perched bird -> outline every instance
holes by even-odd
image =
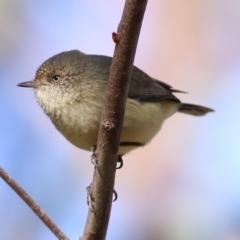
[[[36,97],[44,112],[48,115],[55,126],[71,143],[80,148],[90,151],[92,146],[97,144],[98,131],[105,98],[112,57],[97,55],[88,55],[76,50],[66,52],[63,52],[52,57],[45,61],[38,69],[34,80],[18,84],[18,86],[34,88]],[[184,113],[197,116],[201,116],[213,111],[211,108],[190,104],[183,103],[172,93],[181,91],[173,89],[170,85],[152,78],[137,67],[133,67],[127,100],[123,126],[118,155],[122,155],[138,147],[146,145],[155,135],[159,131],[164,120],[168,118],[177,112]]]

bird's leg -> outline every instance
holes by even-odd
[[[96,145],[93,145],[91,148],[92,155],[91,156],[91,163],[96,167],[98,167],[96,160]],[[117,159],[117,163],[119,163],[119,166],[116,167],[116,169],[119,169],[123,167],[123,160],[121,155],[118,155]]]
[[[132,147],[136,148],[139,147],[144,145],[138,142],[120,142],[120,147]],[[116,167],[116,169],[119,169],[123,167],[123,162],[122,155],[118,155],[117,162],[118,164],[119,162],[119,166]]]
[[[93,198],[91,194],[92,190],[92,183],[86,188],[87,190],[87,203],[90,209],[94,212],[94,208],[92,204]],[[96,162],[96,145],[93,145],[91,148],[92,155],[91,156],[91,162],[95,167],[99,167],[98,166]],[[121,162],[120,163],[119,167],[116,167],[116,169],[122,168],[123,164],[122,156],[119,155],[117,161],[117,162]],[[113,188],[113,202],[114,202],[118,199],[118,195],[116,191]]]

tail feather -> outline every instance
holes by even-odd
[[[190,104],[185,103],[181,103],[181,104],[178,110],[179,112],[192,115],[197,116],[201,116],[205,115],[210,112],[214,112],[214,110],[213,109],[202,106]]]

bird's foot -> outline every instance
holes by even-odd
[[[96,160],[96,145],[93,145],[91,148],[92,155],[91,156],[91,163],[96,167],[98,167]]]
[[[117,162],[118,164],[119,162],[119,166],[116,167],[116,169],[119,169],[123,167],[123,160],[121,155],[118,155]]]
[[[92,183],[86,188],[87,192],[87,204],[93,213],[95,211],[94,208],[93,204],[92,203],[94,199],[94,197],[93,199],[91,192],[92,194]],[[116,191],[113,189],[113,198],[112,202],[114,202],[118,199],[118,195]]]
[[[94,212],[94,208],[92,203],[93,199],[91,194],[92,184],[92,183],[86,188],[87,192],[87,204],[91,210],[93,212]]]

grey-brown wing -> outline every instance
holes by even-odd
[[[155,102],[166,99],[172,100],[180,102],[171,92],[182,92],[171,88],[171,86],[165,83],[152,78],[138,68],[134,66],[132,72],[131,81],[130,83],[128,97],[134,99],[141,101],[150,102]],[[102,81],[107,83],[108,78],[105,77],[109,75],[109,72],[112,58],[106,56],[94,55],[85,55],[85,63],[88,73],[88,82],[90,78],[92,80],[98,79],[98,81]],[[98,59],[101,58],[101,61]]]
[[[171,93],[174,92],[182,92],[171,88],[171,86],[163,82],[156,80],[152,78],[136,67],[133,67],[132,75],[129,90],[128,97],[134,99],[147,102],[155,102],[161,100],[171,100],[180,102],[178,98],[177,98]]]

